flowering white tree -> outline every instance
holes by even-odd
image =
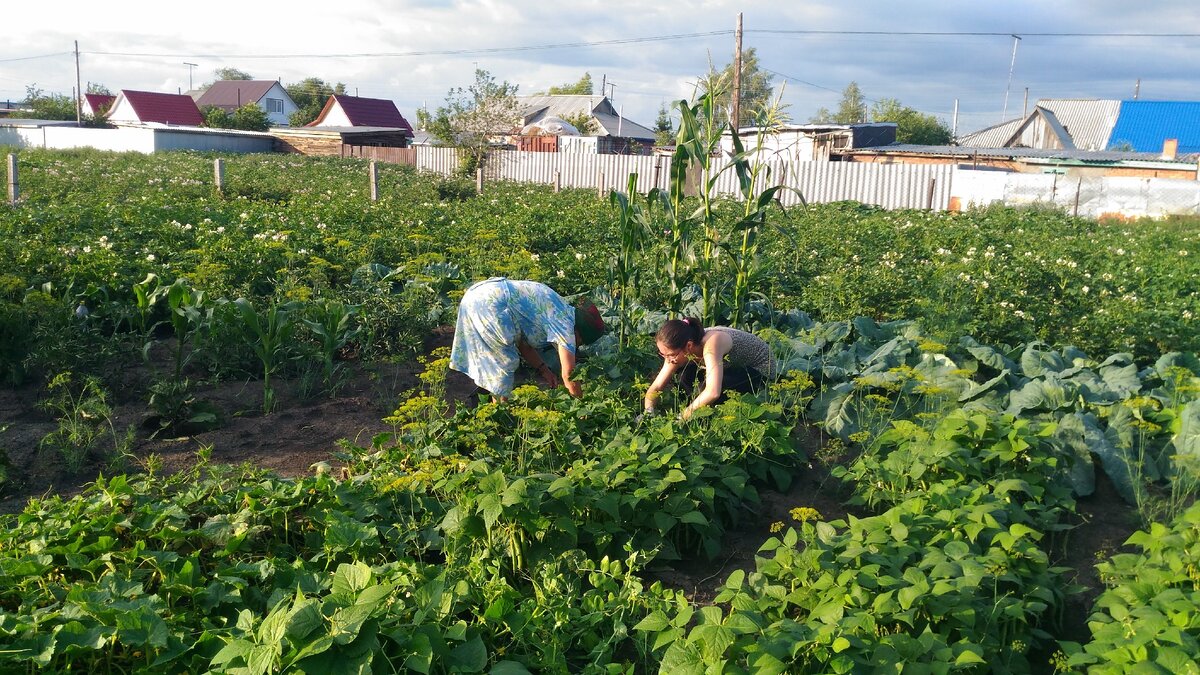
[[[439,107],[430,125],[430,132],[441,141],[464,150],[467,155],[467,163],[461,168],[467,173],[473,173],[475,168],[483,166],[489,148],[497,137],[507,136],[513,131],[518,116],[517,85],[510,84],[506,81],[498,83],[492,75],[485,70],[475,69],[475,83],[465,89],[461,88],[450,89],[444,106]]]

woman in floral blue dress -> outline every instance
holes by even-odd
[[[536,370],[548,386],[555,387],[561,382],[573,396],[581,396],[581,384],[571,377],[576,363],[576,344],[589,344],[603,334],[605,327],[596,308],[585,300],[575,308],[548,286],[537,282],[494,277],[474,284],[465,293],[459,305],[450,363],[451,369],[465,373],[479,386],[502,400],[511,395],[515,375],[522,357]],[[539,352],[548,345],[555,346],[560,366],[558,375],[549,367]]]

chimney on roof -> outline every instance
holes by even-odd
[[[1170,138],[1164,140],[1163,148],[1162,152],[1161,159],[1166,160],[1172,160],[1176,159],[1178,148],[1178,139]]]

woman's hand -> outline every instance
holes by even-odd
[[[568,379],[564,381],[564,385],[567,390],[573,397],[578,398],[582,397],[582,387],[580,382]]]
[[[558,378],[553,371],[547,364],[543,363],[539,368],[539,372],[543,380],[548,387],[553,388],[557,387],[559,383]]]

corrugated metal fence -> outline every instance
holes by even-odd
[[[893,165],[813,162],[789,163],[784,160],[775,160],[768,164],[769,173],[761,174],[762,183],[789,187],[780,196],[785,205],[799,203],[797,192],[807,201],[815,203],[854,200],[887,208],[924,208],[942,211],[949,204],[954,167],[946,165]],[[558,185],[565,188],[610,189],[625,190],[629,174],[637,174],[637,190],[643,193],[654,187],[668,189],[671,158],[666,156],[604,155],[510,151],[494,151],[489,157],[485,179]],[[458,161],[454,148],[416,147],[416,167],[449,176],[458,168]],[[718,194],[731,195],[737,192],[737,175],[731,170],[719,174],[715,187]]]

